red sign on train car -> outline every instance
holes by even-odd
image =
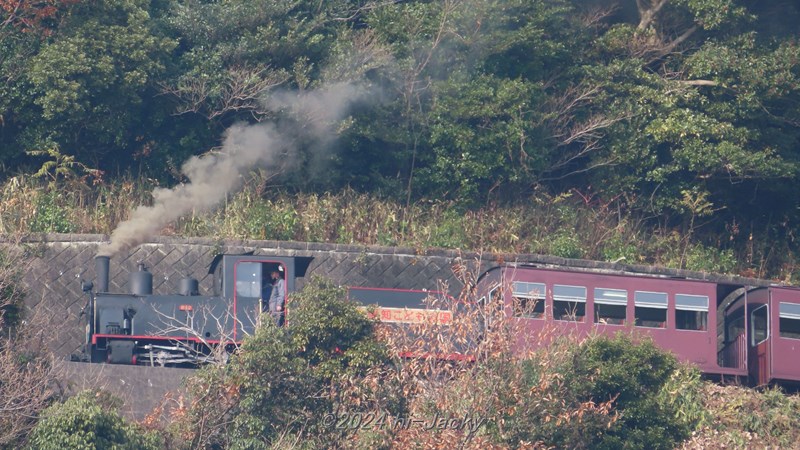
[[[447,310],[431,309],[418,309],[383,307],[377,307],[369,317],[376,318],[382,322],[393,323],[429,323],[446,325],[452,321],[452,312]]]

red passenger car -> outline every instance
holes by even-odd
[[[490,298],[501,302],[517,331],[516,344],[519,351],[529,350],[543,344],[538,339],[545,329],[561,334],[572,333],[580,337],[595,333],[639,332],[650,336],[657,345],[672,352],[681,360],[695,364],[706,375],[721,378],[738,378],[754,385],[770,383],[794,384],[800,381],[800,289],[772,285],[769,281],[721,277],[717,279],[697,279],[647,275],[631,273],[540,267],[528,264],[508,264],[490,269],[478,279],[478,292],[483,301]]]

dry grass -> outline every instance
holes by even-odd
[[[768,448],[783,449],[797,448],[800,444],[800,398],[797,394],[788,395],[776,389],[771,389],[761,392],[756,390],[735,386],[724,386],[709,383],[705,384],[704,403],[710,417],[710,422],[695,432],[692,437],[684,443],[681,449],[741,449]]]
[[[629,210],[621,199],[603,203],[575,192],[554,196],[541,192],[506,205],[490,204],[478,209],[465,209],[449,201],[421,201],[408,205],[403,202],[373,196],[347,189],[336,193],[289,193],[265,190],[265,174],[253,173],[239,192],[233,194],[213,212],[196,211],[163,229],[162,235],[212,236],[224,238],[284,240],[412,247],[421,250],[438,247],[487,252],[534,253],[636,264],[650,264],[715,272],[736,273],[791,281],[797,270],[794,254],[787,244],[779,250],[733,231],[723,236],[711,229],[706,236],[699,230],[681,234],[680,224],[673,228]],[[0,190],[0,234],[40,232],[110,233],[116,225],[127,218],[135,206],[152,202],[151,190],[159,184],[151,179],[127,179],[90,186],[80,180],[68,179],[57,185],[19,176],[7,180]]]

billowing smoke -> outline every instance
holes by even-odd
[[[226,131],[222,149],[218,152],[201,157],[192,157],[182,165],[182,172],[189,181],[170,189],[159,188],[153,191],[153,206],[138,206],[128,220],[120,223],[111,235],[111,242],[100,249],[99,255],[110,256],[140,244],[163,229],[166,225],[192,211],[201,212],[213,209],[230,194],[242,186],[245,173],[256,167],[271,167],[278,161],[290,159],[294,150],[294,137],[301,133],[311,134],[319,142],[328,142],[333,134],[331,127],[342,118],[350,104],[361,96],[362,90],[348,84],[339,84],[315,91],[308,91],[301,94],[280,93],[273,96],[267,103],[271,108],[283,110],[293,116],[294,120],[280,124],[234,125]]]

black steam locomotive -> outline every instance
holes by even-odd
[[[128,293],[109,293],[109,256],[95,257],[97,284],[85,283],[83,287],[89,298],[84,312],[87,318],[86,329],[86,342],[83,355],[78,356],[84,361],[150,365],[195,365],[209,362],[225,352],[214,352],[219,349],[231,351],[246,336],[253,333],[259,321],[268,319],[269,315],[262,316],[272,288],[270,273],[278,270],[284,280],[285,295],[295,290],[296,278],[304,276],[312,258],[242,255],[218,255],[210,265],[209,274],[213,276],[213,292],[208,296],[199,296],[197,279],[188,277],[180,280],[178,293],[166,295],[153,295],[153,275],[141,264],[130,276]]]

